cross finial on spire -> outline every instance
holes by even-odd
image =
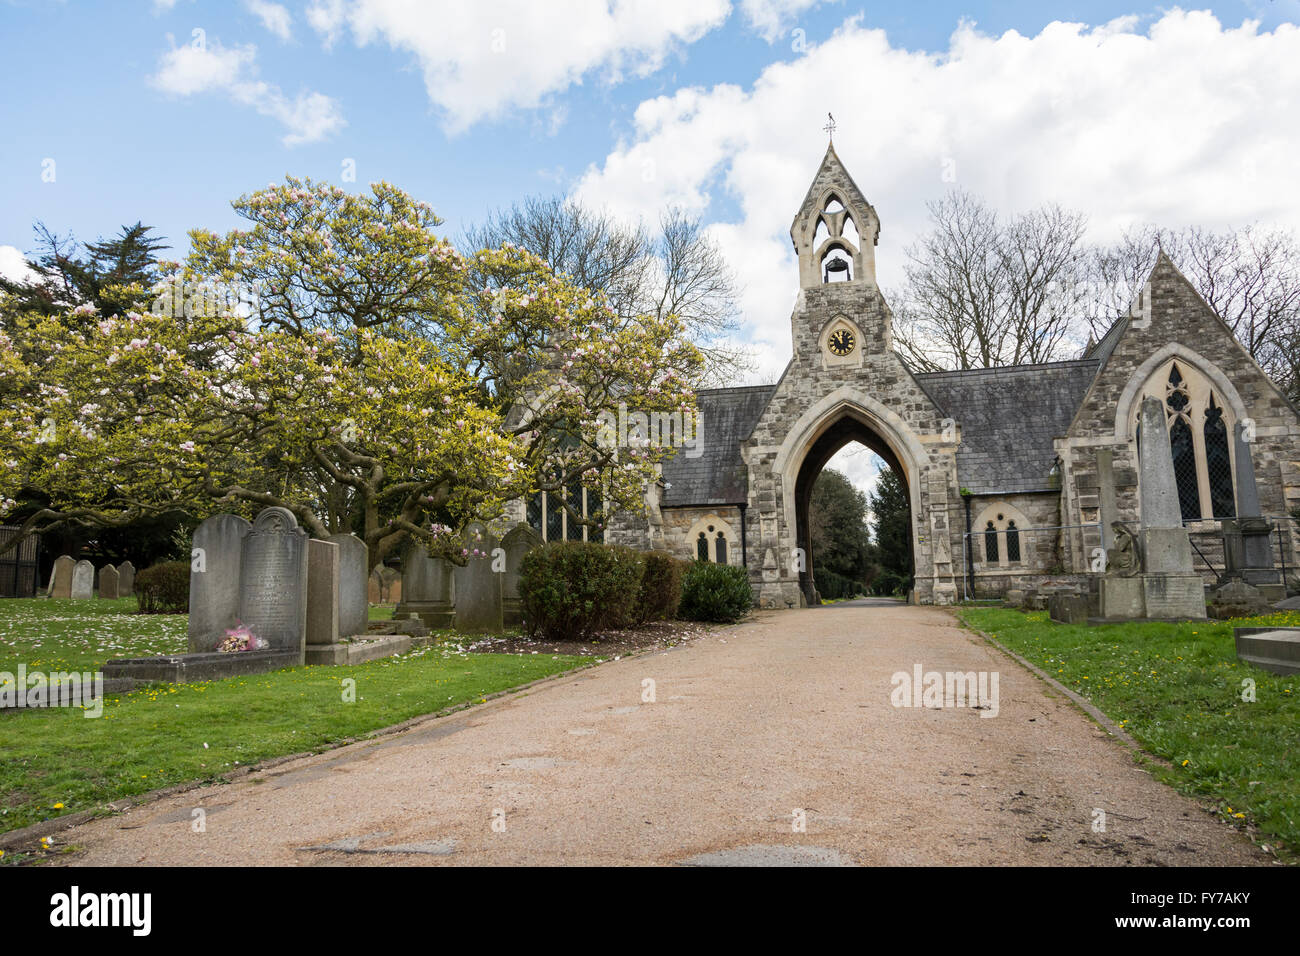
[[[828,134],[828,138],[833,142],[833,136],[836,126],[835,122],[831,113],[828,111],[828,123],[823,128]]]

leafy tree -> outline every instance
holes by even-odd
[[[880,582],[890,590],[911,588],[913,572],[910,505],[905,484],[891,467],[880,472],[879,480],[869,499],[874,535],[881,567]]]
[[[469,521],[498,517],[506,500],[577,479],[599,488],[607,509],[636,507],[664,449],[619,447],[603,440],[596,412],[633,397],[648,411],[690,410],[701,359],[674,316],[621,317],[597,295],[552,272],[539,258],[517,249],[484,250],[467,260],[431,231],[439,222],[428,206],[382,182],[363,196],[293,178],[233,204],[253,227],[219,236],[199,229],[191,234],[193,253],[149,311],[98,318],[83,330],[59,317],[35,322],[28,331],[48,342],[49,358],[38,371],[9,350],[0,371],[0,395],[7,399],[0,434],[12,451],[0,481],[0,516],[21,487],[45,488],[50,504],[26,519],[25,531],[71,523],[107,528],[176,508],[198,516],[217,510],[286,506],[316,536],[355,529],[377,564],[411,538],[458,562],[475,549],[463,532]],[[474,285],[470,275],[494,277],[491,286]]]
[[[872,563],[873,556],[867,519],[868,503],[866,494],[852,485],[842,472],[826,468],[817,478],[812,491],[809,516],[815,574],[824,569],[857,582],[864,582]]]

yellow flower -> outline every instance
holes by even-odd
[[[52,808],[56,810],[60,810],[64,808],[65,805],[61,802],[59,802],[54,804]]]
[[[1185,759],[1182,763],[1181,766],[1185,767],[1189,765],[1190,761]]]

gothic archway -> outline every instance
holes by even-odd
[[[898,475],[906,490],[909,503],[908,528],[914,527],[911,505],[912,497],[907,473],[895,452],[879,433],[864,420],[846,410],[814,439],[803,458],[798,470],[794,490],[796,541],[805,558],[805,567],[799,574],[799,586],[808,605],[820,603],[816,581],[815,560],[809,515],[813,486],[826,464],[846,445],[856,442],[876,453]],[[914,533],[909,538],[914,575],[915,550]]]

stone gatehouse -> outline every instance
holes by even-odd
[[[831,146],[827,151],[791,227],[799,264],[800,290],[791,320],[793,355],[776,385],[703,390],[698,394],[703,448],[695,457],[678,454],[663,464],[661,481],[647,490],[645,513],[614,516],[606,541],[746,566],[762,606],[792,606],[817,600],[807,512],[813,482],[834,453],[853,440],[873,450],[903,477],[910,498],[915,600],[945,604],[970,593],[991,594],[1051,578],[1084,576],[1110,541],[1110,521],[1140,521],[1136,437],[1138,406],[1146,394],[1166,402],[1184,522],[1207,548],[1217,540],[1219,520],[1235,516],[1233,426],[1247,422],[1263,514],[1276,520],[1300,508],[1300,416],[1168,258],[1162,255],[1135,304],[1079,360],[1000,368],[930,373],[914,373],[893,349],[890,309],[876,283],[875,257],[880,221]],[[549,539],[565,534],[536,504],[516,513]],[[1281,558],[1295,568],[1295,522],[1283,520]]]

